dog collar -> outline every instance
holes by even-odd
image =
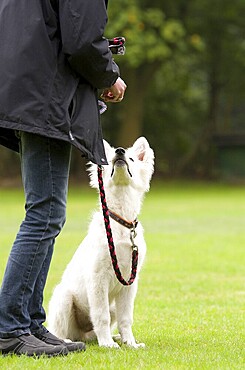
[[[108,209],[109,215],[110,217],[117,222],[123,226],[129,229],[135,229],[137,226],[138,222],[137,217],[134,221],[130,222],[126,220],[117,214],[109,210]]]

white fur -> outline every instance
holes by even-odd
[[[50,331],[57,336],[64,339],[88,341],[97,338],[99,346],[119,348],[118,343],[114,341],[111,332],[116,321],[122,343],[135,348],[144,347],[143,343],[137,344],[132,332],[134,302],[138,284],[138,277],[146,252],[146,246],[143,235],[143,228],[139,222],[136,230],[137,234],[135,242],[139,249],[139,256],[137,276],[132,286],[124,286],[117,280],[110,257],[102,212],[98,212],[94,214],[86,237],[78,248],[63,275],[61,282],[55,289],[49,305],[48,325]],[[126,150],[125,158],[128,165],[114,165],[115,157],[115,149],[104,141],[109,166],[104,166],[103,179],[108,208],[128,221],[134,221],[139,214],[144,194],[149,189],[154,163],[154,154],[147,141],[144,137],[140,137],[131,148]],[[110,218],[113,237],[119,266],[124,279],[128,280],[131,270],[132,249],[130,239],[130,230]],[[98,189],[97,166],[92,164],[89,169],[91,186]]]

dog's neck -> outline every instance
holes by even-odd
[[[109,190],[105,189],[106,195],[107,205],[110,210],[126,220],[130,222],[136,219],[140,212],[143,193],[140,197],[138,192],[136,192],[133,188],[123,187],[117,187]]]

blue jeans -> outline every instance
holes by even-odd
[[[23,334],[30,333],[45,332],[46,330],[43,324],[46,318],[43,306],[43,292],[53,252],[55,239],[60,232],[65,222],[67,193],[71,147],[69,143],[32,134],[20,132],[20,148],[22,176],[26,202],[25,207],[26,213],[9,256],[0,292],[0,338],[16,337]]]

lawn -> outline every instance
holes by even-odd
[[[220,184],[190,183],[153,183],[151,190],[145,200],[140,218],[144,226],[148,249],[146,261],[141,273],[138,294],[136,299],[134,321],[134,332],[137,339],[147,345],[145,349],[134,350],[124,347],[120,350],[99,348],[96,343],[88,345],[86,353],[72,354],[63,358],[40,359],[11,357],[0,357],[0,370],[55,369],[61,370],[94,369],[162,369],[166,370],[173,369],[245,369],[245,347],[244,324],[245,290],[245,187]],[[56,247],[45,292],[45,306],[46,308],[53,289],[58,282],[65,267],[81,240],[85,235],[91,212],[97,205],[97,197],[94,191],[85,186],[81,188],[71,188],[69,193],[67,223],[62,233],[57,240]],[[20,221],[23,216],[23,196],[21,190],[0,189],[1,204],[0,265],[0,277],[1,279],[9,250]]]

